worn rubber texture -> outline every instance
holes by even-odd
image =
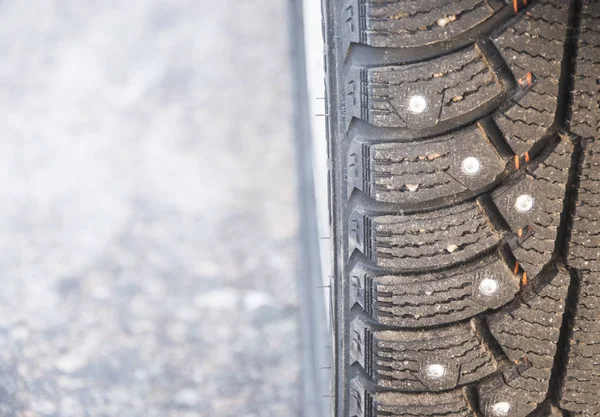
[[[450,416],[531,416],[600,415],[600,0],[323,0],[325,38],[332,233],[334,254],[333,300],[335,417]]]

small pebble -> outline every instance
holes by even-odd
[[[450,15],[452,16],[447,16],[439,19],[437,22],[438,26],[443,27],[444,27],[449,23],[456,20],[456,15]]]

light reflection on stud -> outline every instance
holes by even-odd
[[[474,157],[468,157],[463,160],[462,165],[462,170],[465,174],[469,175],[473,175],[477,174],[480,170],[480,163],[478,159]]]
[[[415,95],[410,98],[409,103],[409,107],[410,111],[416,114],[422,113],[427,107],[427,103],[425,98],[424,97],[419,95]]]
[[[506,402],[496,402],[492,407],[492,413],[495,415],[500,416],[504,416],[508,415],[509,411],[510,411],[511,407],[510,403]]]
[[[427,367],[427,373],[428,377],[436,379],[439,378],[443,377],[445,375],[446,371],[444,366],[440,364],[432,364]]]
[[[518,196],[517,198],[514,206],[516,210],[522,213],[525,213],[530,211],[533,207],[534,203],[534,199],[531,195],[525,194]]]
[[[486,278],[481,281],[479,288],[480,292],[484,294],[489,296],[495,294],[498,289],[498,282],[494,279],[488,278]]]

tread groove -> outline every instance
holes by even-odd
[[[513,158],[515,154],[502,133],[497,124],[491,116],[487,116],[483,118],[478,122],[478,127],[482,130],[488,139],[494,146],[499,155],[504,158]]]
[[[580,277],[578,272],[572,268],[568,268],[570,279],[555,357],[547,395],[547,399],[558,407],[561,389],[565,376],[569,353],[569,339],[573,328],[575,311],[579,300],[580,284]],[[555,121],[555,125],[563,129],[567,122],[567,113],[573,89],[573,75],[577,50],[577,31],[580,26],[580,21],[581,0],[572,0],[569,7],[569,13],[567,39],[565,43],[558,97],[558,103]],[[564,202],[554,253],[558,262],[567,269],[567,258],[570,230],[577,200],[578,188],[583,156],[581,139],[575,143]]]

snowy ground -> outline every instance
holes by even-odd
[[[298,415],[299,357],[295,271],[296,229],[294,161],[290,122],[291,108],[286,6],[285,0],[33,0],[0,4],[0,198],[0,415],[26,417],[48,416],[73,417],[293,417]]]

